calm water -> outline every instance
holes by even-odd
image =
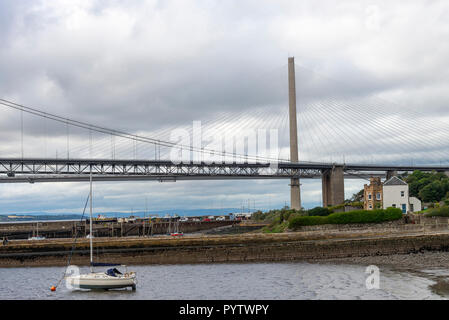
[[[138,266],[127,268],[137,272],[138,280],[137,290],[101,291],[69,291],[63,281],[55,293],[48,289],[57,283],[65,268],[59,267],[25,268],[0,268],[0,299],[443,299],[449,298],[449,284],[444,280],[449,277],[449,272],[445,270],[421,270],[402,272],[380,268],[380,289],[366,289],[365,281],[368,276],[365,272],[366,266],[298,263],[251,263],[247,264],[174,265]]]

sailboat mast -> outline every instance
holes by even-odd
[[[93,230],[92,223],[93,216],[92,207],[92,172],[90,172],[90,197],[89,195],[90,201],[90,238],[90,263],[91,261],[90,266],[91,272],[93,272],[92,266],[93,262],[93,242],[92,237],[93,239],[92,232],[92,228]]]

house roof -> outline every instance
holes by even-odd
[[[391,178],[384,182],[384,186],[402,185],[407,185],[407,183],[396,176],[391,177]]]

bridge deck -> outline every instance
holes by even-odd
[[[91,171],[95,181],[136,180],[154,180],[165,181],[188,180],[235,179],[287,179],[295,177],[304,178],[320,178],[322,173],[336,166],[343,167],[347,178],[366,178],[370,176],[383,176],[388,171],[396,171],[400,172],[417,170],[428,171],[449,171],[449,167],[435,166],[372,165],[301,162],[295,163],[289,162],[267,163],[237,163],[217,162],[207,163],[185,162],[177,163],[166,160],[159,161],[149,160],[121,160],[99,159],[80,159],[0,158],[0,183],[15,182],[83,181],[88,180]]]

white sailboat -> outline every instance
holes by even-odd
[[[171,235],[172,236],[179,237],[183,236],[183,233],[179,231],[179,223],[180,219],[181,218],[177,217],[176,218],[174,229],[175,229],[174,232],[170,233]]]
[[[95,263],[93,261],[93,235],[90,238],[90,273],[85,274],[73,275],[65,277],[66,278],[66,282],[71,288],[90,289],[114,289],[131,287],[134,291],[136,288],[137,280],[135,272],[127,272],[126,266],[122,265],[121,266],[125,267],[125,274],[114,268],[109,269],[105,272],[93,272],[93,266],[119,266],[119,264]],[[93,226],[92,225],[92,172],[90,176],[90,235],[92,235]]]
[[[39,236],[39,232],[38,225],[39,227],[39,222],[37,222],[36,227],[36,235],[34,236],[29,237],[28,240],[45,240],[46,238],[42,236]]]

